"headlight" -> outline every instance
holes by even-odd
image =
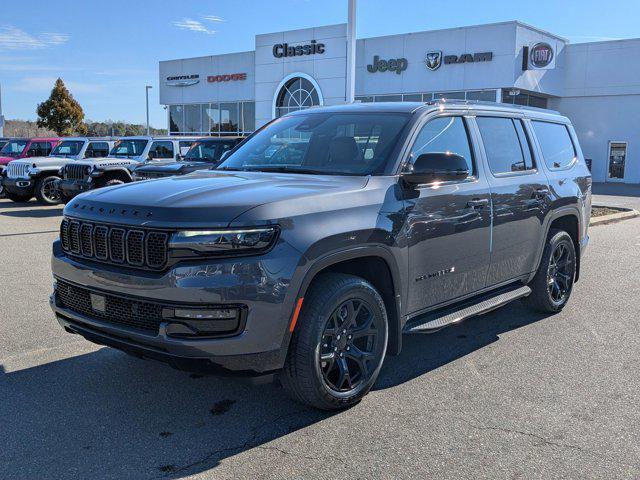
[[[275,242],[278,231],[277,227],[227,229],[206,231],[202,230],[192,230],[176,232],[171,238],[169,244],[169,248],[188,250],[203,254],[242,254],[263,252],[269,249]]]

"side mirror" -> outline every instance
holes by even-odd
[[[409,171],[403,173],[402,177],[404,181],[412,185],[425,184],[436,182],[459,181],[466,179],[470,173],[468,168],[467,161],[461,156],[453,153],[437,152],[421,154],[410,167]]]

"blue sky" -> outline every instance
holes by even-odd
[[[5,118],[35,119],[36,104],[46,99],[56,77],[60,76],[83,106],[87,118],[94,120],[122,120],[143,124],[145,116],[144,84],[153,85],[150,103],[152,125],[166,128],[166,116],[158,101],[158,81],[157,68],[158,60],[253,50],[254,34],[346,22],[347,0],[179,0],[131,1],[59,0],[47,3],[35,0],[21,0],[2,7],[0,14],[0,79]],[[640,2],[636,0],[610,0],[603,9],[603,2],[594,0],[542,0],[522,2],[511,0],[473,1],[467,0],[358,0],[358,38],[511,20],[519,20],[568,38],[574,43],[640,36],[637,21],[640,16]]]

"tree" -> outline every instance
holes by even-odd
[[[62,79],[58,78],[48,100],[38,105],[37,110],[38,117],[37,124],[40,127],[48,128],[54,131],[60,136],[68,136],[76,134],[84,135],[86,132],[86,126],[83,122],[84,118],[84,113],[81,106],[73,97],[65,85]]]

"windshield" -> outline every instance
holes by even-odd
[[[0,150],[0,154],[4,156],[15,157],[19,157],[22,152],[23,152],[25,148],[29,141],[23,140],[14,140],[9,142]]]
[[[221,164],[220,169],[250,171],[273,171],[299,173],[344,175],[371,175],[380,174],[384,171],[388,158],[409,118],[408,114],[392,113],[348,113],[310,113],[282,117],[254,135]]]
[[[122,157],[136,157],[141,155],[145,148],[148,142],[147,140],[122,140],[117,142],[111,151],[109,156]]]
[[[69,141],[64,141],[57,145],[49,156],[64,157],[77,156],[83,147],[84,141]]]
[[[184,161],[196,161],[213,162],[217,160],[216,153],[216,142],[195,142],[192,146],[188,151],[184,157]]]

